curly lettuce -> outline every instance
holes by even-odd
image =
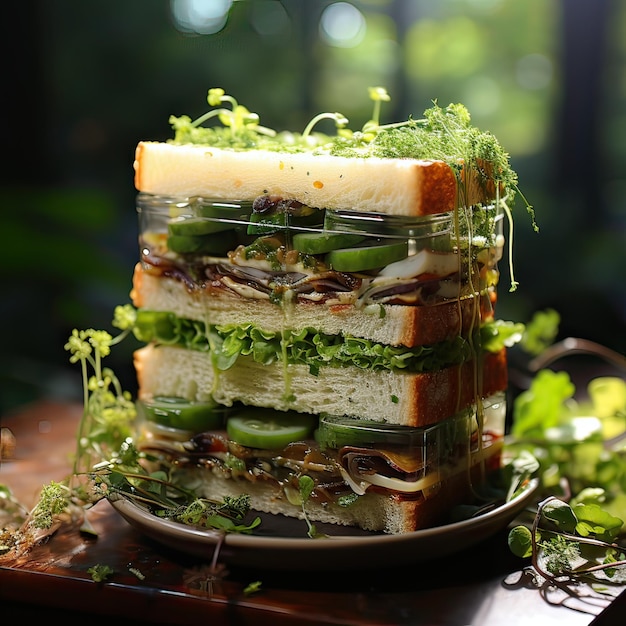
[[[229,370],[240,356],[250,356],[256,363],[269,364],[282,359],[290,364],[305,364],[313,374],[317,374],[320,367],[335,367],[354,366],[362,369],[416,372],[428,372],[464,362],[472,358],[472,347],[469,341],[459,336],[436,344],[409,348],[402,346],[392,346],[353,336],[328,335],[309,328],[296,331],[273,332],[262,329],[252,324],[207,325],[201,321],[181,318],[172,313],[147,310],[138,310],[135,326],[135,335],[141,342],[180,346],[187,349],[210,352],[215,366],[221,370]],[[489,324],[482,327],[480,335],[490,340],[484,342],[484,349],[497,352],[510,337],[507,331],[498,341],[499,333],[509,327],[499,324]]]

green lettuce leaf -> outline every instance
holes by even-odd
[[[204,322],[181,318],[171,313],[139,309],[134,329],[135,336],[144,343],[154,342],[158,344],[183,346],[188,349],[211,353],[214,366],[221,370],[226,370],[233,366],[239,356],[250,356],[255,362],[267,365],[279,360],[284,360],[288,363],[307,365],[312,374],[316,374],[322,366],[338,367],[351,366],[372,370],[386,370],[414,372],[427,372],[462,363],[472,358],[472,350],[469,342],[461,336],[432,345],[409,348],[402,346],[391,346],[352,336],[326,335],[313,329],[303,329],[296,332],[286,331],[282,333],[263,330],[251,324],[242,325],[228,324],[207,327]],[[508,325],[490,324],[488,330],[481,328],[481,337],[488,336],[487,349],[498,351],[513,333]],[[504,339],[497,340],[502,328]]]

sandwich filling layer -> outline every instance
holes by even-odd
[[[151,453],[161,455],[171,467],[170,476],[174,481],[211,496],[250,493],[254,509],[298,517],[302,516],[301,478],[306,475],[311,481],[307,501],[307,515],[310,520],[349,524],[355,523],[350,513],[362,510],[364,503],[375,504],[372,511],[380,511],[357,524],[367,530],[407,531],[402,526],[416,509],[430,508],[454,483],[458,497],[471,497],[472,489],[479,489],[486,475],[498,467],[502,445],[503,397],[497,394],[483,404],[480,418],[474,405],[437,425],[426,428],[402,428],[350,418],[322,417],[312,436],[291,442],[281,447],[261,448],[242,445],[234,441],[232,431],[216,429],[188,437],[189,433],[173,430],[149,420],[144,423],[142,447]],[[388,506],[401,506],[406,513],[395,518],[399,528],[388,528]],[[259,414],[244,408],[236,419],[238,424],[255,421]],[[455,500],[448,492],[446,502]],[[430,518],[423,517],[420,526]],[[266,412],[266,419],[271,420],[271,414]]]

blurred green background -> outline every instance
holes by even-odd
[[[498,314],[503,318],[526,322],[535,310],[551,307],[562,313],[561,336],[586,337],[626,353],[626,3],[612,0],[357,0],[344,3],[327,0],[108,0],[30,0],[5,4],[3,116],[6,143],[1,171],[2,207],[0,259],[2,344],[0,351],[0,412],[43,396],[77,397],[81,374],[62,347],[73,328],[110,328],[114,305],[128,302],[133,265],[138,257],[132,162],[137,141],[170,139],[169,114],[197,116],[206,110],[207,89],[220,86],[256,113],[267,127],[301,129],[320,111],[341,111],[357,129],[371,116],[368,86],[385,85],[393,99],[383,107],[383,123],[420,115],[432,102],[464,102],[477,126],[493,132],[510,154],[524,194],[535,207],[540,233],[534,233],[521,200],[515,206],[514,270],[520,287],[511,295],[507,264],[503,262]],[[132,392],[135,386],[130,356],[133,343],[117,349],[108,361]]]

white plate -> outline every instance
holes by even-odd
[[[278,516],[261,514],[262,519],[261,530],[249,535],[236,533],[223,535],[217,531],[204,530],[158,517],[129,500],[119,499],[111,501],[111,505],[127,522],[147,536],[161,544],[179,551],[210,560],[221,540],[223,544],[219,548],[219,560],[235,565],[275,570],[282,569],[329,569],[329,563],[333,564],[332,569],[349,569],[420,562],[445,556],[470,547],[505,528],[530,501],[538,485],[538,480],[534,479],[516,498],[481,515],[462,521],[399,535],[387,535],[370,533],[328,525],[316,524],[317,530],[335,534],[326,538],[312,539],[306,536],[307,527],[304,521]]]

